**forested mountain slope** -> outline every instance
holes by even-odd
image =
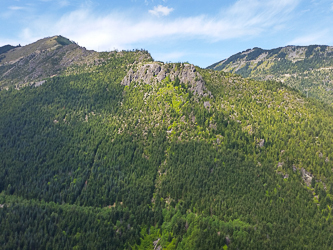
[[[291,87],[299,90],[310,97],[316,98],[329,104],[332,104],[333,96],[333,47],[322,45],[312,45],[310,46],[290,46],[282,47],[270,50],[265,50],[257,47],[236,54],[228,58],[210,66],[207,68],[218,70],[240,74],[240,75],[258,80],[275,80],[280,81]]]
[[[154,62],[147,51],[123,51],[97,54],[99,63],[69,66],[62,75],[49,78],[40,86],[30,85],[16,89],[12,87],[0,91],[0,243],[1,249],[333,249],[332,201],[333,197],[333,164],[332,131],[333,111],[331,107],[303,95],[280,83],[250,80],[228,73],[198,68],[186,63],[166,64]]]

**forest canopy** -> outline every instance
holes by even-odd
[[[91,66],[72,66],[63,75],[49,78],[40,86],[30,85],[17,89],[13,87],[0,91],[0,243],[1,249],[333,249],[332,205],[333,201],[332,147],[333,131],[330,126],[333,122],[333,111],[331,107],[275,81],[261,81],[246,79],[232,73],[195,68],[202,77],[208,94],[194,94],[189,83],[167,77],[153,85],[134,80],[127,86],[120,84],[127,74],[135,65],[153,62],[144,50],[105,53],[98,54],[102,63]],[[168,65],[168,70],[183,72],[187,66],[182,63]]]

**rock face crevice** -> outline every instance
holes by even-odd
[[[181,65],[173,64],[164,64],[156,62],[142,65],[137,67],[137,69],[130,69],[127,74],[124,78],[120,84],[128,86],[133,82],[142,82],[146,84],[156,84],[160,82],[168,76],[172,82],[178,77],[181,83],[188,84],[192,92],[201,96],[211,95],[211,93],[206,89],[204,80],[201,75],[197,72],[195,67],[191,64],[179,64]]]

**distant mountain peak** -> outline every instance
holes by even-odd
[[[81,61],[88,56],[95,53],[94,51],[89,51],[79,46],[74,42],[67,38],[57,34],[56,36],[48,37],[41,39],[33,43],[23,46],[16,46],[7,45],[0,48],[0,87],[3,87],[11,85],[21,85],[33,81],[42,80],[43,78],[58,74],[62,72],[71,65]]]
[[[284,47],[280,47],[268,50],[257,47],[240,52],[233,55],[226,59],[220,61],[207,67],[207,68],[211,69],[220,70],[229,69],[226,71],[230,71],[229,68],[234,68],[235,64],[266,59],[273,60],[286,59],[294,62],[306,59],[315,56],[330,56],[333,51],[333,47],[326,45],[314,45],[304,46],[288,45]]]
[[[249,77],[258,80],[275,80],[280,81],[291,87],[295,88],[310,96],[314,97],[328,103],[332,104],[333,92],[333,47],[326,45],[314,45],[304,46],[288,45],[288,46],[276,48],[269,50],[262,49],[257,47],[240,52],[212,65],[206,68],[239,74],[245,77]]]

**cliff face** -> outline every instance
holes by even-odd
[[[191,64],[165,64],[156,62],[152,63],[141,65],[135,68],[131,68],[121,83],[123,85],[129,86],[131,82],[142,82],[146,84],[156,84],[160,82],[168,76],[172,82],[178,77],[180,83],[187,84],[190,86],[190,90],[194,93],[201,96],[210,95],[212,94],[206,89],[204,80],[201,75],[197,72],[195,67]]]

